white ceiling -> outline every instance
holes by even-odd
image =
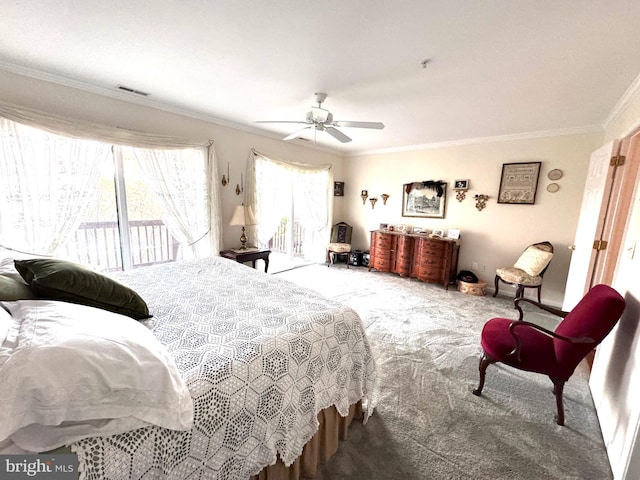
[[[256,120],[301,120],[314,103],[313,92],[329,93],[324,106],[339,120],[384,122],[385,130],[341,129],[354,140],[344,145],[326,134],[318,134],[317,145],[346,154],[407,148],[490,137],[601,130],[629,87],[636,85],[640,66],[640,0],[243,0],[38,0],[0,0],[0,67],[133,99],[134,94],[115,93],[119,84],[151,94],[144,102],[174,111],[188,111],[197,116],[284,136],[299,128],[295,125],[257,125]],[[430,58],[426,69],[420,63]]]

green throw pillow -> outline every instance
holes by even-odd
[[[144,300],[133,290],[106,276],[77,264],[62,260],[41,258],[43,259],[14,260],[15,266],[22,277],[29,285],[34,294],[39,298],[66,301],[95,307],[129,316],[138,320],[150,318],[149,310]]]
[[[34,299],[36,297],[32,290],[22,281],[7,275],[0,275],[0,301],[10,301]]]

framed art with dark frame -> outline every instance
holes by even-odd
[[[523,162],[521,163],[509,163],[503,164],[498,199],[498,203],[507,204],[535,204],[536,193],[539,175],[541,166],[541,162]]]
[[[338,181],[334,182],[334,196],[344,196],[344,182],[336,182]]]
[[[461,191],[465,191],[469,189],[469,180],[467,179],[459,179],[454,181],[454,185],[453,190]]]
[[[403,193],[402,216],[407,217],[438,218],[445,218],[446,195],[447,183],[443,181],[430,181],[414,182],[403,185]]]

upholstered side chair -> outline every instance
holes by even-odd
[[[523,297],[525,288],[536,288],[538,303],[541,303],[541,289],[544,274],[548,267],[554,253],[553,245],[546,241],[533,244],[526,248],[512,267],[505,267],[496,269],[494,297],[498,295],[500,282],[511,284],[516,286],[516,299]]]
[[[334,255],[349,255],[351,248],[352,226],[344,222],[341,222],[336,224],[332,227],[330,241],[329,245],[327,247],[327,266],[331,266],[334,259]],[[347,257],[347,268],[349,268],[349,260]]]
[[[564,312],[526,298],[515,299],[515,304],[519,314],[518,320],[494,318],[485,323],[481,335],[481,344],[483,352],[479,362],[479,385],[472,393],[480,397],[484,386],[487,367],[493,363],[500,362],[517,369],[546,375],[551,379],[557,407],[557,425],[564,425],[563,389],[565,382],[569,379],[580,362],[607,336],[621,316],[625,308],[625,300],[611,287],[602,284],[592,287],[571,312]],[[522,302],[527,302],[563,319],[553,331],[523,320]]]

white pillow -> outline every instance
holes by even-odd
[[[549,263],[553,255],[553,253],[545,251],[533,246],[529,246],[519,258],[513,266],[521,270],[532,276],[536,276],[540,274]]]
[[[151,424],[174,430],[189,430],[193,422],[193,403],[185,383],[179,373],[173,359],[148,328],[129,317],[89,306],[46,300],[23,300],[5,303],[19,323],[19,334],[9,357],[0,368],[0,444],[9,437],[22,449],[33,452],[50,450],[96,434],[111,435]]]

